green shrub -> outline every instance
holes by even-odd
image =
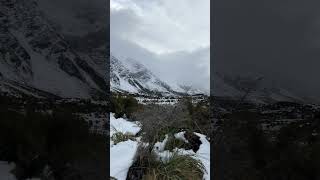
[[[137,100],[133,97],[131,96],[113,95],[111,98],[111,111],[115,113],[115,117],[117,118],[122,117],[125,115],[128,117],[131,117],[132,113],[138,110],[139,105]]]

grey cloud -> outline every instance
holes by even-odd
[[[210,63],[209,32],[209,17],[200,20],[196,18],[196,15],[190,15],[190,7],[195,7],[193,14],[202,13],[198,11],[202,10],[209,15],[209,9],[206,10],[202,8],[205,3],[209,6],[209,1],[205,0],[199,1],[200,3],[196,5],[195,1],[151,1],[140,0],[134,1],[142,11],[146,8],[152,8],[159,13],[159,17],[149,11],[143,16],[134,8],[125,7],[115,10],[111,10],[111,37],[110,41],[111,47],[111,52],[119,56],[133,58],[147,66],[150,69],[159,77],[165,81],[171,83],[176,83],[192,85],[202,90],[209,91],[209,79],[210,75],[209,68]],[[153,49],[170,49],[171,52],[159,53]],[[178,7],[175,11],[170,5]],[[133,1],[127,0],[126,6]],[[114,0],[119,4],[119,0]]]
[[[204,91],[209,92],[209,86],[210,72],[209,67],[210,65],[208,60],[210,55],[210,51],[209,47],[196,50],[192,52],[187,52],[183,51],[167,54],[159,55],[151,52],[131,42],[121,39],[115,37],[111,37],[111,52],[115,54],[124,58],[132,58],[142,63],[147,67],[159,77],[165,81],[171,84],[177,83],[191,85]]]
[[[300,1],[296,0],[290,1],[268,0],[259,1],[251,0],[217,0],[214,12],[216,19],[215,30],[215,46],[214,71],[222,71],[226,73],[238,73],[238,74],[250,72],[258,74],[262,74],[273,81],[277,81],[280,85],[293,91],[303,96],[307,96],[314,97],[320,100],[320,85],[319,80],[320,72],[317,67],[320,67],[319,34],[319,21],[320,14],[318,10],[320,3],[319,1]]]

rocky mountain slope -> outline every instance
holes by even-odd
[[[120,60],[111,54],[110,68],[111,70],[110,78],[111,86],[112,90],[117,91],[125,91],[135,93],[139,93],[139,92],[143,93],[162,92],[169,93],[173,91],[167,84],[163,82],[144,66],[136,61],[132,59],[128,59]]]
[[[0,89],[11,93],[25,93],[31,95],[45,96],[45,94],[50,94],[62,97],[71,97],[86,98],[95,97],[106,93],[109,88],[107,80],[105,79],[106,65],[102,66],[103,59],[106,59],[106,47],[102,42],[98,46],[82,52],[81,48],[74,45],[70,39],[71,38],[55,27],[55,22],[51,21],[50,16],[44,14],[37,1],[21,0],[8,0],[6,1],[1,1],[0,12],[0,20],[1,24],[0,31]],[[89,32],[81,35],[86,41],[94,36]],[[40,94],[37,92],[46,92]],[[79,18],[77,22],[81,22]],[[101,32],[99,31],[101,37]]]
[[[189,94],[189,95],[198,93],[202,95],[202,92],[193,88],[190,86],[186,86],[175,84],[177,85],[170,85],[163,81],[155,75],[147,68],[142,64],[135,60],[126,58],[121,59],[112,54],[111,53],[110,68],[110,77],[111,91],[120,92],[124,92],[153,95],[157,94],[166,95],[178,95]]]
[[[234,74],[225,74],[221,72],[215,72],[213,76],[213,88],[212,95],[220,97],[225,97],[237,100],[245,100],[257,103],[271,103],[279,101],[303,102],[307,101],[305,98],[295,94],[285,88],[281,87],[281,85],[271,82],[267,79],[262,76],[242,76]]]

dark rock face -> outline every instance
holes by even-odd
[[[58,63],[61,69],[68,73],[71,76],[77,77],[79,79],[84,81],[84,80],[76,66],[73,64],[71,60],[63,56],[60,56],[58,59]]]
[[[3,13],[1,13],[0,16],[0,20],[2,24],[0,30],[0,57],[1,61],[0,63],[3,67],[8,69],[24,80],[28,80],[31,79],[33,74],[30,65],[31,67],[31,60],[30,56],[24,48],[12,34],[8,29],[9,25],[9,21],[7,16]]]

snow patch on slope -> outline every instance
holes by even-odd
[[[133,59],[123,57],[118,54],[116,58],[112,53],[111,55],[111,64],[110,62],[111,70],[110,78],[111,82],[111,91],[123,91],[133,93],[140,93],[145,94],[156,93],[160,93],[165,96],[167,95],[188,94],[192,95],[195,94],[205,94],[200,90],[194,88],[190,86],[179,85],[178,83],[173,83],[167,84],[169,83],[163,81],[155,75],[147,68],[144,65]]]
[[[121,90],[133,93],[142,92],[140,93],[145,93],[149,91],[162,92],[169,93],[173,91],[166,83],[162,81],[157,77],[142,64],[132,59],[120,59],[112,55],[111,56],[111,90],[114,91]]]
[[[55,93],[56,94],[63,97],[89,97],[89,88],[84,83],[62,71],[53,63],[48,62],[45,57],[38,53],[33,51],[29,44],[22,33],[12,30],[11,29],[11,33],[16,37],[19,42],[28,53],[31,57],[31,62],[33,73],[33,79],[32,86],[33,86],[42,90]]]

